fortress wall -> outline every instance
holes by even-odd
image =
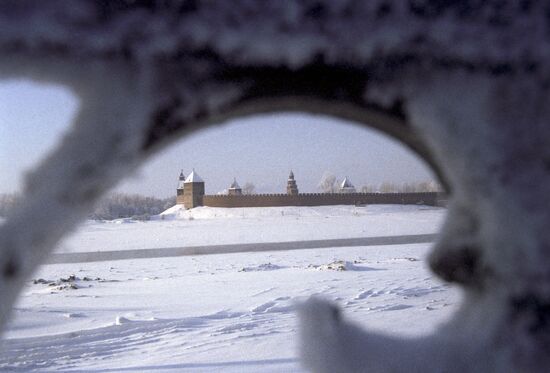
[[[296,195],[280,194],[229,195],[207,195],[203,196],[203,205],[213,207],[259,207],[282,206],[311,206],[334,205],[351,205],[374,204],[420,204],[438,206],[442,195],[441,193],[431,192],[425,193],[349,193],[344,194],[336,193],[308,193]]]

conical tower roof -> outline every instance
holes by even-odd
[[[295,179],[294,178],[294,175],[292,170],[291,170],[288,178],[291,180]]]
[[[237,182],[235,177],[229,188],[230,189],[241,189],[240,185]]]
[[[185,175],[184,177],[183,170],[180,172],[179,179],[177,189],[183,189],[184,187]]]
[[[341,184],[341,188],[343,189],[344,188],[354,188],[354,187],[350,181],[349,181],[347,177],[345,177]]]
[[[204,180],[196,173],[194,169],[193,170],[189,176],[185,179],[185,183],[191,183],[204,182]]]

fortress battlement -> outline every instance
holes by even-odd
[[[348,205],[383,204],[421,204],[435,206],[441,205],[445,197],[443,193],[433,192],[385,193],[366,193],[356,192],[354,187],[346,178],[338,192],[330,193],[299,193],[293,173],[288,177],[287,193],[269,194],[243,194],[235,179],[231,185],[228,194],[206,195],[204,191],[204,181],[193,171],[191,175],[186,178],[180,173],[180,183],[177,190],[177,204],[183,204],[187,209],[199,206],[222,207],[228,208],[241,207],[301,206]]]

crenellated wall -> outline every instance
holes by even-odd
[[[429,192],[424,193],[335,193],[308,193],[295,195],[281,194],[227,195],[204,195],[202,202],[204,206],[217,207],[259,207],[282,206],[310,206],[333,205],[351,205],[374,204],[420,204],[436,206],[441,205],[444,198],[443,193]]]

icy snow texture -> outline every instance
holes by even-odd
[[[550,306],[550,231],[550,150],[549,101],[550,23],[545,2],[413,1],[322,1],[270,2],[248,1],[175,2],[7,1],[0,3],[0,78],[24,77],[61,83],[72,89],[81,99],[80,114],[59,148],[27,179],[25,204],[0,228],[1,324],[5,322],[24,280],[55,246],[59,239],[83,219],[96,200],[154,151],[203,124],[215,122],[231,116],[277,110],[299,110],[325,113],[367,123],[403,140],[432,164],[452,191],[449,216],[441,239],[431,255],[431,268],[444,279],[462,285],[467,295],[461,313],[435,336],[414,342],[372,335],[341,321],[329,305],[303,307],[304,345],[316,345],[305,352],[307,367],[318,372],[335,370],[424,371],[428,366],[445,371],[544,371],[549,364],[550,324],[548,317]],[[340,338],[343,348],[325,351]],[[325,328],[315,328],[316,323],[326,323]]]
[[[431,334],[441,322],[447,321],[459,305],[460,295],[459,289],[445,285],[429,272],[425,260],[431,244],[403,245],[315,249],[297,251],[223,254],[188,257],[122,260],[110,263],[55,264],[42,266],[32,278],[45,279],[46,283],[28,281],[13,313],[13,320],[8,325],[5,344],[0,344],[0,372],[24,371],[29,372],[100,372],[106,370],[130,372],[220,372],[227,373],[302,372],[297,357],[297,332],[296,305],[314,293],[338,303],[348,317],[381,333],[414,336]],[[145,222],[140,229],[160,240],[159,245],[164,245],[165,231],[174,221]],[[250,232],[254,241],[271,240],[276,227],[267,227],[258,220]],[[75,272],[78,289],[60,290],[49,287],[49,281],[66,277]],[[337,260],[355,263],[355,271],[320,271],[313,268]],[[113,230],[107,233],[116,240],[132,239],[132,232]],[[414,215],[395,212],[405,220],[414,222]],[[96,250],[94,242],[83,242],[86,251]],[[91,221],[88,226],[100,228],[106,224]],[[117,326],[115,321],[121,317],[131,321]],[[315,235],[315,224],[304,228]],[[380,215],[379,224],[383,225],[387,217]],[[286,216],[278,216],[280,221],[293,219]],[[206,245],[216,241],[206,236]],[[316,219],[312,214],[302,220]]]

